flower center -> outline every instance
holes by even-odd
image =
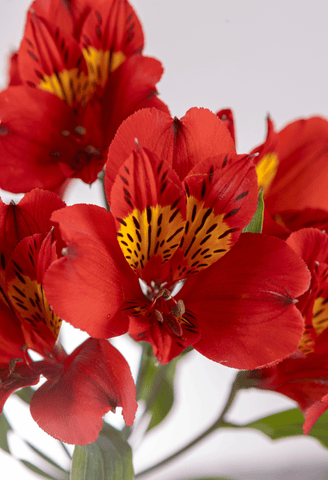
[[[183,333],[182,324],[189,323],[183,316],[185,313],[185,306],[183,300],[176,300],[173,295],[178,293],[184,282],[177,282],[170,291],[167,287],[167,282],[162,283],[151,281],[150,287],[144,281],[139,280],[141,288],[143,292],[150,304],[146,310],[145,314],[153,320],[161,324],[165,324],[174,335],[181,337]]]

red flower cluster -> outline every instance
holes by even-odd
[[[97,439],[104,413],[121,405],[126,425],[132,425],[137,407],[135,386],[126,360],[106,339],[128,332],[134,340],[150,343],[160,364],[169,362],[190,345],[209,359],[234,368],[259,369],[250,373],[258,388],[274,389],[297,400],[306,415],[305,432],[328,407],[327,368],[328,235],[318,230],[327,227],[328,217],[326,160],[328,123],[320,118],[295,121],[277,134],[269,118],[267,140],[249,154],[238,155],[235,148],[235,129],[231,110],[222,110],[216,115],[205,109],[191,108],[182,119],[171,118],[166,105],[157,99],[155,86],[163,71],[158,60],[142,56],[143,34],[139,20],[127,0],[52,0],[48,2],[36,0],[29,9],[24,36],[19,50],[11,59],[10,86],[0,94],[1,123],[0,128],[1,187],[12,192],[29,191],[20,203],[0,206],[0,407],[17,388],[38,383],[41,374],[47,381],[34,392],[30,407],[33,418],[46,432],[68,443],[85,444]],[[88,183],[94,182],[106,163],[105,188],[110,210],[86,204],[67,207],[54,192],[33,189],[39,187],[60,192],[71,178],[79,178]],[[57,340],[62,319],[92,335],[68,356]],[[264,232],[275,236],[242,232],[256,214],[259,189],[263,189],[265,203]],[[42,361],[32,361],[31,349],[41,355]]]
[[[0,380],[0,410],[11,393],[24,386],[37,384],[41,374],[48,380],[33,394],[30,406],[31,414],[40,427],[53,436],[68,443],[81,444],[90,443],[96,439],[101,428],[103,415],[117,406],[123,407],[123,414],[127,424],[132,425],[137,406],[135,399],[135,388],[128,364],[119,352],[105,340],[88,339],[71,354],[67,355],[57,340],[61,323],[60,319],[49,305],[43,289],[43,277],[49,265],[57,256],[49,218],[52,212],[65,206],[59,197],[53,193],[34,189],[24,197],[19,204],[0,205],[0,256],[1,260],[0,279]],[[44,358],[39,361],[32,361],[28,350],[33,350]]]
[[[68,1],[54,0],[47,2],[36,0],[29,9],[24,36],[18,53],[12,57],[10,86],[0,94],[1,125],[0,130],[1,188],[15,193],[26,192],[35,187],[60,190],[67,179],[77,177],[90,184],[94,182],[105,163],[107,149],[118,127],[123,120],[139,108],[152,106],[167,111],[167,107],[157,98],[155,85],[162,75],[162,66],[157,60],[142,56],[144,39],[140,23],[134,11],[127,1],[110,0],[106,2],[96,0],[92,2],[73,0]]]

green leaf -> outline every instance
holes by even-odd
[[[121,433],[113,427],[105,423],[98,439],[94,443],[83,446],[76,446],[74,451],[71,475],[71,480],[134,480],[134,473],[132,463],[132,451],[130,446],[122,437]]]
[[[8,453],[10,453],[10,451],[7,439],[7,435],[8,431],[12,430],[12,429],[4,414],[0,414],[0,448]]]
[[[304,422],[304,417],[299,409],[292,409],[263,418],[243,426],[245,428],[254,428],[261,431],[272,439],[274,440],[292,436],[304,436],[302,426]],[[313,427],[309,435],[317,439],[324,447],[328,448],[328,412],[325,412],[318,420]]]
[[[248,232],[253,233],[260,233],[262,232],[264,213],[264,211],[263,190],[261,190],[258,196],[258,200],[257,209],[251,221],[250,222],[242,231],[244,233]]]
[[[59,472],[59,476],[55,477],[45,472],[39,468],[28,461],[20,459],[20,462],[24,464],[27,468],[36,473],[44,478],[51,480],[69,480],[68,474],[64,474],[61,472]]]
[[[25,387],[15,392],[15,394],[25,402],[25,403],[30,404],[31,399],[35,391],[35,390],[28,386],[29,387]]]

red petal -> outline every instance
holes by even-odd
[[[21,349],[25,343],[25,340],[22,331],[21,325],[18,319],[10,308],[2,302],[0,300],[0,364],[4,364],[8,363],[13,358],[22,358],[22,353]]]
[[[78,71],[87,75],[87,68],[80,48],[77,41],[70,35],[61,29],[61,25],[56,26],[53,22],[48,22],[37,16],[34,9],[30,9],[28,13],[26,27],[23,39],[18,54],[18,67],[22,80],[32,87],[39,87],[56,94],[57,96],[71,104],[73,100],[73,88],[69,81],[70,78],[75,82],[79,82],[77,75]],[[69,19],[69,15],[66,9],[62,8],[62,13],[66,11],[65,22]],[[65,70],[69,78],[62,77],[62,74]]]
[[[104,209],[93,205],[75,205],[59,211],[54,214],[53,221],[58,222],[61,234],[67,246],[64,252],[64,256],[52,264],[45,276],[44,287],[48,299],[57,314],[78,328],[87,331],[90,335],[101,338],[124,334],[128,328],[128,319],[122,316],[119,310],[126,299],[140,294],[139,282],[127,263],[120,249],[116,236],[114,219],[111,214]]]
[[[172,119],[166,113],[148,109],[142,110],[129,117],[120,127],[110,147],[108,155],[108,163],[110,167],[106,169],[106,192],[108,198],[119,167],[128,158],[135,146],[135,138],[137,138],[140,145],[145,147],[170,164],[177,172],[181,181],[200,160],[223,153],[234,153],[235,149],[230,135],[223,123],[213,113],[206,109],[191,108],[180,120],[176,118]]]
[[[105,340],[98,340],[90,338],[79,347],[66,359],[63,370],[58,378],[49,380],[38,389],[33,396],[30,406],[32,416],[41,428],[54,437],[67,443],[82,445],[94,442],[97,438],[102,426],[102,419],[103,415],[117,406],[123,407],[123,416],[127,425],[132,426],[137,408],[135,385],[129,367],[123,356]]]
[[[48,26],[58,26],[68,34],[72,35],[75,28],[74,24],[76,20],[73,20],[73,16],[71,11],[72,3],[76,2],[62,2],[62,0],[54,0],[48,1],[40,0],[36,0],[31,4],[30,10],[34,11],[37,16],[41,18],[46,22]]]
[[[187,308],[191,310],[197,319],[202,339],[194,346],[200,353],[213,360],[234,368],[251,369],[280,360],[289,355],[296,349],[303,332],[303,321],[300,313],[294,304],[294,298],[303,293],[309,286],[310,275],[303,261],[281,240],[256,234],[243,234],[235,246],[221,259],[204,271],[188,279],[180,292],[180,296]]]
[[[117,130],[125,119],[138,110],[142,108],[147,108],[154,107],[168,114],[168,107],[156,97],[157,93],[156,84],[160,79],[164,69],[158,60],[140,55],[135,55],[127,58],[125,62],[110,75],[108,81],[104,94],[103,102],[102,127],[105,133],[107,145],[108,146],[112,140]],[[109,172],[110,178],[114,180],[119,167],[130,154],[135,147],[134,136],[132,139],[132,148],[128,150],[128,154],[121,160],[108,160],[114,169],[113,173]],[[138,134],[136,137],[139,140]]]
[[[328,152],[327,148],[328,138],[328,123],[325,119],[318,117],[299,120],[288,125],[279,133],[279,168],[266,200],[266,204],[271,213],[285,210],[309,208],[319,208],[328,209],[327,183],[328,179]]]
[[[305,421],[303,427],[304,434],[309,434],[311,430],[315,423],[324,412],[327,411],[328,407],[328,394],[324,396],[320,400],[316,402],[306,410],[305,415]]]
[[[51,192],[42,190],[35,189],[24,196],[17,205],[13,201],[8,205],[4,204],[0,199],[0,245],[1,267],[4,269],[12,252],[20,241],[26,237],[38,233],[48,233],[52,226],[50,219],[51,215],[55,210],[63,208],[65,204],[57,195]]]
[[[9,62],[10,62],[9,67],[9,79],[8,86],[11,86],[20,85],[22,82],[19,72],[18,67],[18,58],[17,52],[13,52],[10,57]]]
[[[58,188],[66,178],[58,166],[58,160],[74,155],[75,151],[68,139],[61,134],[66,128],[73,114],[68,105],[57,97],[45,91],[21,85],[23,86],[10,87],[0,94],[0,107],[2,114],[2,120],[0,132],[1,176],[0,187],[15,193],[20,193],[36,187],[52,189]]]
[[[224,123],[230,134],[235,145],[236,145],[235,135],[234,120],[233,113],[231,109],[223,109],[219,111],[216,114],[220,120]]]
[[[303,228],[317,228],[321,230],[328,231],[328,210],[319,209],[305,208],[301,210],[289,210],[280,212],[275,216],[291,231],[295,231],[299,230]],[[263,229],[263,233],[267,233]]]
[[[310,228],[305,229],[293,233],[289,236],[286,243],[302,258],[310,268],[313,268],[315,262],[320,262],[328,263],[328,235],[316,229]]]
[[[111,198],[110,203],[113,214],[116,219],[116,227],[119,243],[126,259],[130,266],[140,277],[145,279],[143,273],[144,267],[155,257],[160,257],[159,265],[166,262],[173,255],[179,244],[183,234],[186,211],[185,194],[177,175],[166,162],[150,152],[139,147],[133,153],[120,168],[111,192]]]
[[[125,57],[132,55],[137,52],[141,52],[144,42],[142,28],[139,20],[130,4],[126,1],[109,0],[105,2],[97,1],[87,7],[91,10],[85,18],[80,36],[82,48],[89,47],[94,48],[99,51],[107,51],[112,54],[119,51],[123,53]],[[76,10],[82,8],[79,4],[76,9],[74,3],[82,3],[80,2],[73,2],[72,11],[76,16]]]
[[[1,414],[5,403],[9,396],[15,391],[26,386],[36,385],[39,381],[39,378],[42,372],[40,370],[37,365],[32,368],[21,362],[20,362],[15,366],[13,374],[9,374],[9,370],[8,366],[0,367],[0,378],[1,382],[0,395],[0,414]]]

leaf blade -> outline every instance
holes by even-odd
[[[132,451],[130,446],[122,437],[121,432],[108,424],[104,423],[102,430],[99,435],[98,439],[92,444],[81,446],[76,446],[74,451],[73,458],[71,476],[71,480],[88,480],[92,478],[94,480],[134,480],[134,473],[132,463]]]
[[[260,233],[262,232],[264,215],[264,209],[263,190],[260,190],[259,194],[258,195],[258,202],[256,211],[252,219],[249,223],[242,231],[244,233]]]

